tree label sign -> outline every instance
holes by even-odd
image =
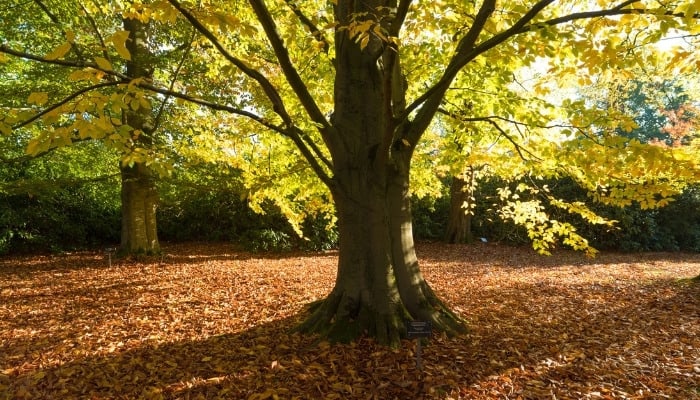
[[[431,321],[407,321],[407,337],[410,339],[414,338],[427,337],[431,336],[432,330],[432,326]]]

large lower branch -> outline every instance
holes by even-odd
[[[120,84],[120,82],[111,82],[104,82],[81,89],[71,94],[65,98],[58,102],[48,107],[41,111],[24,121],[18,123],[12,126],[13,130],[29,125],[43,116],[56,109],[66,104],[70,101],[85,93],[98,89],[105,87],[111,86],[115,86]]]

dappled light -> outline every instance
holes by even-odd
[[[448,338],[436,333],[422,348],[422,370],[416,369],[416,341],[404,340],[397,349],[380,346],[367,337],[349,344],[330,344],[314,336],[289,333],[304,318],[307,304],[325,297],[334,283],[337,253],[276,254],[272,257],[236,252],[226,245],[164,247],[167,257],[117,258],[109,269],[102,254],[88,252],[48,257],[7,257],[0,259],[0,399],[113,398],[356,398],[488,399],[501,396],[512,398],[697,398],[700,394],[700,286],[689,279],[700,272],[700,256],[680,253],[620,254],[604,253],[592,260],[573,252],[557,252],[551,257],[537,256],[533,250],[488,244],[466,245],[419,244],[417,248],[425,277],[443,299],[469,323],[469,334]]]

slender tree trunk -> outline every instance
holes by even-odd
[[[122,216],[121,251],[127,253],[156,253],[160,251],[160,247],[157,235],[156,212],[158,201],[157,189],[150,169],[145,161],[139,160],[128,165],[120,165],[122,184],[121,188]],[[127,74],[133,78],[145,78],[150,79],[152,74],[152,55],[148,49],[147,38],[147,25],[135,19],[123,19],[124,28],[131,34],[126,44],[132,58],[127,63]],[[133,150],[140,148],[147,148],[152,145],[153,119],[151,108],[138,101],[139,107],[129,107],[124,116],[125,122],[134,130],[131,137]]]
[[[156,211],[158,199],[157,192],[149,168],[142,163],[137,163],[132,166],[121,166],[122,185],[121,189],[122,215],[121,250],[128,253],[157,253],[160,249],[157,233],[156,222]]]
[[[464,174],[453,177],[450,192],[450,206],[449,210],[448,223],[445,234],[444,241],[451,244],[462,243],[469,243],[473,242],[473,236],[471,230],[473,211],[473,197],[474,193],[473,188],[474,172],[470,167]]]

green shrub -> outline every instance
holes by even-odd
[[[287,251],[292,249],[292,242],[289,235],[287,233],[267,228],[268,229],[259,229],[247,231],[241,238],[241,242],[240,243],[246,250],[254,252],[261,252],[274,251],[278,252],[283,251]]]
[[[257,214],[250,209],[247,202],[236,190],[224,189],[218,190],[212,189],[206,190],[176,186],[165,183],[162,188],[161,204],[158,211],[159,238],[164,241],[227,241],[239,244],[248,251],[282,251],[296,249],[317,251],[337,248],[338,234],[336,227],[328,228],[328,220],[323,217],[308,217],[302,224],[303,239],[299,237],[286,219],[272,202],[263,204],[264,214]]]
[[[300,249],[312,251],[324,251],[338,248],[339,233],[336,225],[329,227],[329,223],[328,218],[321,216],[316,217],[310,216],[305,219],[302,225],[302,231],[304,235],[304,239],[301,239],[298,246]]]
[[[8,195],[0,196],[0,246],[0,253],[58,251],[89,248],[106,243],[119,242],[120,218],[118,204],[103,201],[102,197],[93,195],[101,189],[87,186],[45,190],[32,195]],[[102,189],[109,190],[108,186]]]
[[[421,198],[413,197],[411,205],[413,218],[413,232],[415,240],[442,240],[445,234],[449,212],[450,200],[448,196],[444,195],[436,199],[427,197]]]
[[[540,186],[547,185],[555,197],[568,201],[583,201],[594,211],[605,218],[619,221],[614,227],[590,224],[578,215],[571,214],[559,208],[547,206],[546,211],[551,218],[572,224],[576,229],[593,247],[603,250],[626,251],[700,251],[700,185],[692,186],[687,189],[665,208],[651,210],[643,210],[637,205],[622,208],[593,203],[585,191],[569,178],[535,182]],[[503,206],[496,190],[506,185],[513,189],[519,182],[505,182],[497,178],[488,178],[480,181],[475,192],[476,203],[472,223],[472,235],[477,238],[483,237],[490,241],[516,245],[530,243],[526,230],[510,221],[503,221],[498,214],[498,209]],[[440,239],[443,235],[449,212],[449,198],[445,196],[439,199],[413,199],[414,219],[414,234],[417,239]],[[520,197],[524,199],[528,194],[523,192]]]

